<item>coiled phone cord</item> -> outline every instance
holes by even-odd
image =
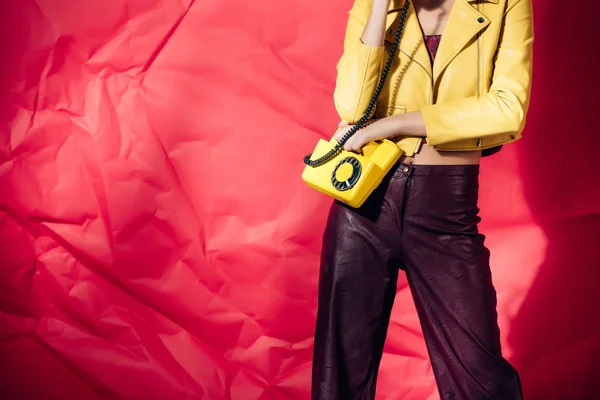
[[[378,85],[367,109],[364,115],[342,138],[329,152],[315,160],[311,160],[312,153],[304,157],[304,163],[309,166],[314,167],[323,164],[336,156],[346,142],[351,137],[368,122],[375,107],[377,101],[383,88],[394,58],[399,46],[399,42],[403,31],[408,10],[411,2],[407,0],[402,10],[399,24],[394,43],[383,71]]]

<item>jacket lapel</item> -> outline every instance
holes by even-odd
[[[469,3],[469,0],[456,0],[448,18],[436,56],[434,65],[433,78],[435,82],[450,63],[469,42],[480,32],[490,24],[490,20]],[[495,0],[487,0],[493,2]]]
[[[420,24],[412,0],[407,13],[407,18],[405,24],[404,31],[401,38],[399,49],[408,56],[423,67],[429,73],[430,77],[433,75],[431,63],[427,49],[424,40]],[[406,0],[393,0],[388,13],[387,19],[385,40],[393,43],[396,35],[405,1]]]

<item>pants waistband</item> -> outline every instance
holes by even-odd
[[[452,165],[435,165],[413,164],[408,164],[400,161],[393,169],[393,176],[401,176],[411,174],[414,176],[418,175],[433,176],[461,176],[478,175],[480,170],[480,164]]]

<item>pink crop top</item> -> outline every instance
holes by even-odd
[[[433,66],[434,61],[441,39],[441,35],[425,35],[424,37],[426,46],[430,56],[431,63]],[[427,143],[427,138],[423,138],[423,143]]]
[[[427,48],[430,56],[431,62],[433,64],[441,39],[441,35],[425,35],[424,37]]]

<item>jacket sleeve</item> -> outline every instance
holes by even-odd
[[[337,64],[337,75],[334,96],[335,107],[341,119],[349,123],[356,123],[365,113],[379,81],[384,59],[385,46],[375,47],[363,43],[360,38],[362,34],[371,10],[371,0],[355,0],[349,14],[344,41],[343,53]]]
[[[504,19],[504,24],[499,40],[490,90],[484,96],[476,96],[450,102],[442,103],[425,107],[421,110],[427,133],[427,143],[431,146],[441,145],[456,141],[511,134],[519,136],[524,128],[531,88],[533,31],[532,0],[509,0]]]

